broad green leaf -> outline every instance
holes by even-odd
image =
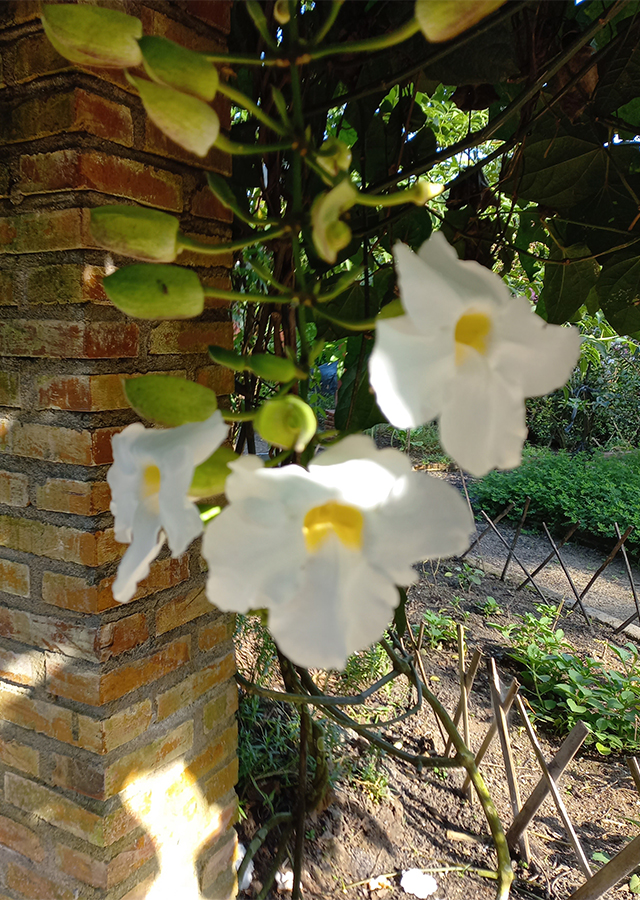
[[[142,21],[118,10],[95,6],[68,4],[43,5],[41,17],[44,30],[52,45],[63,57],[79,65],[119,68],[135,67],[141,63],[141,54],[137,40],[142,37]]]
[[[207,104],[198,98],[153,82],[127,75],[129,82],[138,90],[147,114],[157,127],[176,143],[198,156],[205,157],[217,139],[220,131],[220,123],[216,112]]]
[[[559,134],[538,139],[534,136],[525,143],[521,165],[514,180],[509,182],[519,197],[539,203],[561,212],[573,208],[579,201],[594,196],[605,182],[607,166],[606,152],[602,145],[591,140],[568,134]]]
[[[457,49],[453,46],[447,54],[432,64],[427,63],[423,69],[420,89],[429,92],[428,82],[450,85],[464,85],[495,84],[518,75],[520,71],[513,28],[509,22],[503,22],[491,27],[479,36],[471,38],[465,42],[464,46]],[[451,7],[455,7],[457,3],[444,0]]]
[[[204,308],[204,290],[195,271],[181,267],[157,264],[138,264],[119,269],[104,279],[103,284],[108,297],[118,309],[133,317],[152,320],[192,318],[201,314]]]
[[[179,225],[177,218],[167,213],[148,208],[125,205],[106,205],[91,209],[91,230],[93,238],[99,246],[119,254],[154,262],[173,262],[177,255],[178,249],[177,244]]]
[[[157,36],[145,36],[139,42],[144,68],[150,78],[159,83],[198,97],[207,102],[212,101],[218,88],[219,78],[217,69],[202,54],[186,48],[166,38]]]
[[[619,39],[613,42],[609,52],[598,65],[599,78],[593,101],[596,111],[604,115],[610,115],[624,105],[637,98],[640,79],[640,29],[634,15],[624,23],[619,23]]]
[[[289,394],[284,397],[266,401],[260,408],[254,420],[254,425],[263,439],[272,445],[286,449],[294,449],[298,453],[302,452],[314,436],[317,428],[317,421],[314,411],[300,398],[294,394]]]
[[[217,396],[210,388],[180,378],[166,375],[148,375],[130,379],[125,382],[125,394],[133,409],[142,417],[150,421],[167,426],[177,426],[192,422],[203,421],[210,417],[217,409]]]
[[[572,260],[591,255],[589,248],[583,244],[575,244],[561,251],[555,246],[550,255],[550,262],[545,265],[544,282],[540,297],[543,302],[547,321],[553,324],[562,324],[572,319],[577,310],[586,303],[587,298],[597,279],[599,268],[594,259],[574,262]],[[567,264],[556,264],[561,261]]]
[[[362,431],[386,420],[376,403],[374,395],[369,383],[368,372],[368,358],[373,348],[373,340],[367,340],[363,346],[364,336],[348,338],[348,351],[345,363],[345,370],[339,389],[335,414],[335,425],[338,430],[349,433]]]
[[[532,209],[527,209],[520,212],[518,232],[514,243],[517,249],[520,262],[530,281],[534,280],[537,268],[540,264],[537,260],[528,255],[532,242],[544,242],[546,238],[546,233],[541,223],[539,213]]]
[[[224,493],[226,479],[231,472],[229,464],[240,457],[229,447],[221,446],[209,458],[196,467],[189,491],[189,495],[202,498]]]
[[[636,894],[640,894],[640,877],[636,874],[631,876],[629,884],[629,888],[630,892]]]
[[[448,41],[467,30],[498,9],[507,0],[457,0],[453,3],[449,0],[417,0],[415,8],[415,14],[421,30],[429,42],[443,42]]]
[[[241,354],[238,354],[231,350],[214,345],[210,345],[208,349],[209,354],[213,361],[230,369],[236,372],[242,372],[245,368],[244,360]]]
[[[613,255],[607,258],[597,281],[596,288],[601,308],[610,324],[620,333],[636,337],[640,336],[640,257],[627,252]]]

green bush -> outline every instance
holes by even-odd
[[[554,452],[546,449],[530,449],[525,452],[522,466],[506,473],[495,471],[468,487],[476,509],[481,508],[493,515],[514,501],[513,518],[519,518],[527,496],[532,497],[527,522],[540,526],[543,521],[556,533],[564,532],[571,523],[581,523],[575,538],[593,544],[610,546],[615,537],[614,523],[618,522],[622,532],[629,525],[635,526],[626,546],[638,555],[640,548],[640,451],[632,451],[615,456],[608,456],[600,452],[571,454],[565,451]]]

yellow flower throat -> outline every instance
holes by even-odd
[[[492,327],[491,319],[485,313],[477,312],[470,312],[463,315],[457,320],[455,331],[455,360],[457,365],[463,362],[467,354],[467,348],[472,348],[482,355],[486,354],[488,347],[488,340]]]
[[[305,516],[303,524],[303,533],[308,552],[316,552],[325,542],[333,532],[346,548],[354,550],[362,549],[362,536],[364,521],[362,514],[356,507],[333,501],[311,508]]]
[[[159,468],[155,465],[147,465],[144,470],[142,480],[142,497],[145,499],[159,493],[161,480],[161,474]]]

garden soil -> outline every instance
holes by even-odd
[[[303,892],[304,897],[396,899],[413,897],[400,887],[401,872],[419,867],[432,875],[436,882],[435,900],[487,900],[495,896],[495,884],[472,870],[493,868],[496,861],[481,808],[460,795],[463,773],[449,769],[416,771],[411,765],[391,756],[372,758],[366,741],[346,729],[340,735],[341,768],[346,757],[353,772],[365,769],[369,777],[336,777],[323,810],[307,816]],[[477,584],[468,585],[456,561],[425,565],[418,583],[409,591],[408,620],[418,626],[426,610],[443,611],[464,623],[470,655],[476,646],[484,653],[470,700],[471,747],[477,750],[492,719],[485,660],[494,657],[504,684],[517,673],[505,652],[509,643],[493,625],[504,626],[533,610],[539,598],[531,588],[517,591],[517,565],[510,569],[506,583],[491,572],[502,570],[506,553],[496,538],[481,542],[482,553],[466,560],[475,569],[485,568]],[[593,853],[612,857],[640,830],[640,797],[622,757],[604,757],[588,747],[570,764],[560,783],[561,795],[594,872],[602,864]],[[517,865],[512,897],[566,899],[584,880],[552,800],[548,797],[528,829],[532,858],[530,866]],[[381,734],[393,744],[415,754],[440,755],[444,745],[430,707],[425,703],[419,713],[389,728],[380,726]],[[630,635],[614,638],[612,626],[595,621],[591,633],[579,612],[567,612],[568,601],[559,621],[576,652],[605,659],[605,665],[615,667],[615,659],[607,644],[613,640],[624,646]],[[455,645],[422,651],[429,685],[452,714],[459,697],[458,659]],[[590,607],[601,606],[607,615],[630,615],[633,607],[624,569],[616,565],[588,596]],[[516,712],[511,712],[510,729],[519,785],[523,801],[540,778],[540,769]],[[511,823],[512,815],[499,743],[496,738],[481,768],[505,829]],[[604,554],[568,547],[563,550],[578,586],[584,586]],[[246,844],[268,816],[250,790],[244,797],[245,818],[239,830]],[[565,578],[555,565],[546,569],[537,582],[552,602],[571,598]],[[516,552],[529,569],[547,554],[546,539],[524,534]],[[258,851],[253,884],[240,896],[256,898],[275,851],[275,839]],[[407,686],[395,682],[391,691],[381,696],[381,719],[396,716],[408,703]],[[539,739],[548,762],[562,741],[540,730]],[[632,900],[628,877],[605,896]],[[481,610],[488,596],[494,597],[502,613],[486,617]],[[274,889],[271,898],[288,897]]]

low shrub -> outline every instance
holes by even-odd
[[[527,496],[531,497],[527,523],[540,526],[543,520],[555,534],[566,530],[571,523],[580,522],[575,538],[591,544],[611,546],[616,537],[613,523],[618,522],[622,532],[629,525],[635,526],[626,546],[638,555],[640,551],[640,451],[630,451],[616,456],[597,452],[593,454],[531,449],[526,450],[521,467],[507,472],[495,471],[468,486],[475,506],[495,515],[512,501],[516,504],[511,517],[519,518]]]

